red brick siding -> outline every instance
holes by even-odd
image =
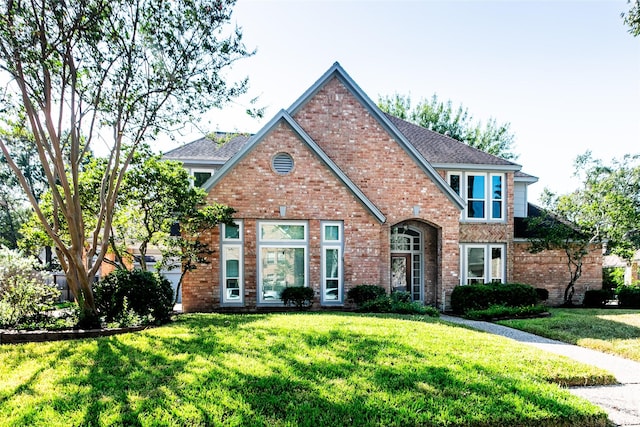
[[[514,245],[513,272],[513,282],[529,284],[535,287],[546,288],[549,292],[548,305],[561,305],[564,301],[564,292],[570,278],[566,255],[562,250],[545,251],[534,255],[528,251],[529,243],[517,241]],[[590,252],[583,260],[582,273],[575,286],[574,303],[581,304],[585,291],[591,289],[600,289],[602,285],[602,249],[600,245],[594,245]]]

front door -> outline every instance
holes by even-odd
[[[392,291],[398,291],[411,292],[412,275],[411,272],[411,254],[395,254],[391,253],[391,287]]]

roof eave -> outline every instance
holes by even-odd
[[[464,171],[468,170],[477,171],[485,171],[508,172],[516,172],[521,170],[522,166],[517,164],[503,165],[480,164],[460,163],[432,163],[432,165],[435,169],[452,170],[457,170]]]

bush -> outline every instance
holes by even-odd
[[[173,308],[173,291],[169,281],[152,272],[135,269],[131,271],[119,269],[111,273],[94,285],[94,290],[96,306],[107,322],[113,322],[119,318],[130,318],[129,309],[142,318],[150,318],[157,323],[164,323],[168,321]]]
[[[549,296],[549,292],[547,289],[543,288],[535,288],[535,289],[537,296],[538,301],[544,301],[548,300]]]
[[[626,308],[640,308],[640,287],[636,286],[624,286],[619,288],[618,297],[618,301],[620,306]]]
[[[281,293],[281,298],[284,304],[289,305],[294,304],[297,308],[310,307],[312,303],[314,296],[314,292],[312,288],[306,287],[289,287],[284,289]]]
[[[384,295],[372,300],[364,302],[358,310],[364,312],[387,313],[412,314],[427,315],[433,317],[439,317],[439,311],[433,307],[423,305],[422,303],[411,300],[411,295],[407,292],[399,292],[392,292],[391,296]]]
[[[585,291],[583,302],[583,306],[589,308],[599,308],[604,307],[606,303],[612,296],[610,291],[606,289],[599,289],[595,290],[589,290]]]
[[[625,267],[604,267],[603,270],[603,289],[615,289],[624,285]]]
[[[536,316],[542,313],[546,312],[546,307],[540,305],[516,307],[509,307],[502,305],[493,305],[488,308],[483,310],[470,310],[466,312],[465,317],[474,320],[492,320],[504,318],[522,318]]]
[[[366,284],[362,284],[364,285],[359,285],[351,289],[347,292],[347,297],[352,300],[359,306],[368,301],[371,301],[386,295],[386,291],[381,286]]]
[[[29,323],[40,323],[46,316],[46,312],[53,308],[60,294],[54,284],[48,283],[48,276],[37,269],[41,267],[36,259],[22,256],[19,252],[2,247],[0,251],[0,326],[11,327],[17,327],[22,324]]]
[[[472,285],[458,286],[453,290],[451,302],[452,310],[456,313],[463,314],[471,310],[483,310],[488,308],[493,305],[502,305],[510,307],[532,306],[537,303],[537,293],[532,286],[523,284],[485,284],[483,285]]]

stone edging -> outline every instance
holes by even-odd
[[[116,335],[125,333],[141,331],[148,328],[148,326],[136,326],[136,327],[105,329],[77,330],[47,331],[40,330],[36,331],[0,331],[0,344],[14,344],[32,342],[43,342],[65,340],[85,338],[92,338]]]

